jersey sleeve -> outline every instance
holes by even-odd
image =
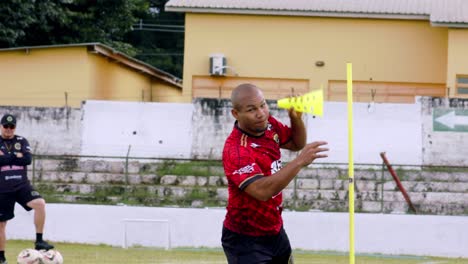
[[[29,143],[26,138],[22,138],[21,143],[22,146],[21,151],[23,153],[31,153],[31,148]]]
[[[259,179],[264,176],[261,169],[252,156],[246,148],[241,146],[233,146],[224,153],[223,158],[224,168],[227,179],[239,187],[239,189],[243,190],[250,184],[255,181]]]
[[[269,121],[276,131],[278,133],[280,142],[280,146],[285,144],[291,140],[292,138],[292,132],[291,128],[286,125],[285,125],[273,117],[270,116]]]
[[[17,153],[13,155],[13,162],[12,160],[13,165],[25,166],[30,165],[32,161],[32,157],[31,150],[29,143],[25,138],[21,137],[17,137],[17,141],[18,142],[14,143],[14,150],[22,153],[22,157],[17,157]]]

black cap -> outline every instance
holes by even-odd
[[[9,124],[10,125],[15,125],[16,127],[16,119],[13,115],[9,114],[5,114],[2,118],[1,121],[1,125],[5,125]]]

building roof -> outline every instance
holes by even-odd
[[[0,49],[0,52],[6,51],[23,50],[27,52],[31,50],[38,49],[59,48],[80,47],[86,47],[89,52],[103,56],[109,59],[117,62],[131,69],[148,75],[156,79],[158,79],[164,82],[172,85],[178,88],[182,89],[182,80],[179,78],[171,74],[156,68],[146,63],[131,57],[108,46],[100,43],[79,43],[77,44],[49,45],[39,46],[35,46],[19,47]]]
[[[166,3],[166,11],[204,13],[248,14],[267,15],[306,16],[329,17],[377,18],[387,19],[429,20],[432,24],[437,26],[460,27],[468,27],[468,0],[254,0],[171,0]]]

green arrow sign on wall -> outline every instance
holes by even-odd
[[[468,110],[460,109],[446,109],[434,108],[433,115],[433,131],[445,131],[464,132],[468,132]]]

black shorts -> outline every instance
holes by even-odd
[[[19,203],[24,209],[28,211],[33,210],[29,206],[28,208],[27,203],[33,200],[38,198],[42,198],[40,194],[28,183],[23,185],[17,190],[12,192],[4,193],[0,193],[0,221],[7,221],[14,218],[14,210],[15,202]]]
[[[293,263],[292,251],[288,237],[284,229],[282,227],[278,235],[256,237],[239,234],[231,231],[223,227],[222,236],[222,245],[229,264],[284,264]]]

